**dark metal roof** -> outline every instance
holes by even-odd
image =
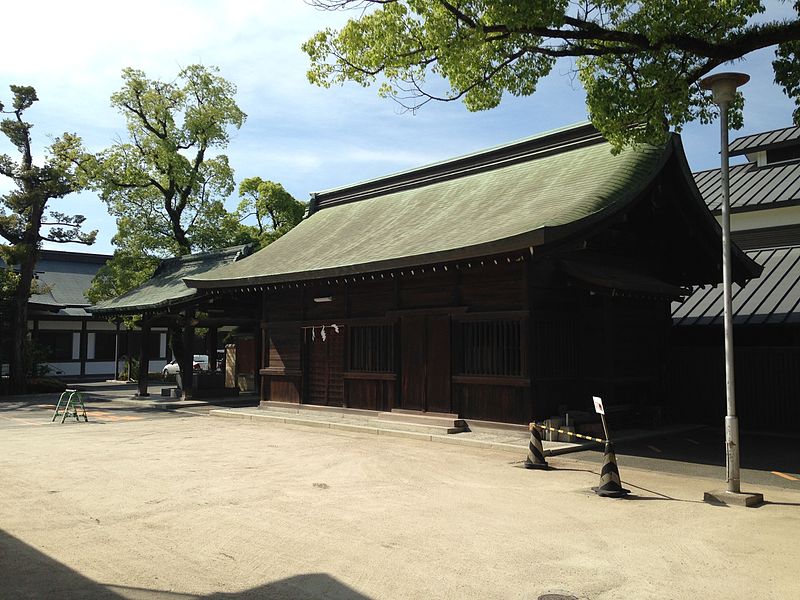
[[[800,143],[800,127],[793,126],[780,129],[741,137],[737,138],[729,144],[729,152],[730,156],[745,154],[758,151],[793,145]]]
[[[110,259],[112,255],[55,250],[40,250],[35,269],[36,282],[40,293],[33,294],[29,300],[29,307],[33,310],[42,310],[72,316],[87,315],[81,307],[87,307],[91,304],[85,294],[98,270]],[[5,268],[5,263],[0,258],[0,268]]]
[[[750,325],[792,323],[800,323],[800,247],[790,247],[746,252],[748,256],[764,267],[761,277],[750,281],[743,287],[733,284],[733,301],[734,325]],[[723,321],[723,289],[721,285],[697,288],[683,303],[673,303],[673,323],[677,325],[721,325]]]
[[[98,270],[110,259],[111,255],[52,250],[40,250],[35,269],[36,284],[40,292],[31,296],[29,303],[30,309],[64,313],[65,308],[87,307],[91,304],[85,294]],[[6,264],[0,259],[0,268]]]
[[[757,167],[756,162],[730,167],[730,178],[731,208],[735,210],[744,210],[756,208],[768,208],[777,203],[800,203],[800,160]],[[694,174],[695,181],[710,210],[717,211],[721,208],[722,197],[720,175],[720,169],[699,172]]]

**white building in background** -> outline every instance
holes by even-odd
[[[85,295],[97,271],[110,259],[110,255],[48,250],[42,250],[36,268],[37,281],[41,292],[30,298],[28,329],[31,340],[46,353],[46,362],[51,374],[64,379],[111,379],[124,368],[123,361],[119,359],[115,370],[115,358],[138,355],[140,331],[127,331],[124,325],[110,322],[105,318],[92,316],[86,309],[91,305]],[[149,372],[159,372],[167,361],[167,330],[152,330],[149,340],[151,356]]]

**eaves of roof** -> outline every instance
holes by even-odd
[[[537,247],[566,236],[581,227],[587,227],[625,207],[651,183],[673,151],[673,143],[665,147],[643,146],[612,154],[610,146],[585,125],[574,128],[574,137],[563,131],[549,137],[525,141],[445,163],[319,194],[311,215],[291,231],[257,253],[238,262],[185,279],[190,288],[224,288],[324,278],[453,261]]]
[[[89,311],[98,316],[109,316],[119,314],[133,314],[180,306],[192,301],[199,291],[184,285],[183,279],[206,272],[222,265],[234,262],[249,253],[249,246],[236,246],[218,251],[195,254],[163,260],[159,265],[151,278],[140,286],[120,296],[97,304],[89,308]]]

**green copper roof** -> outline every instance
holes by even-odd
[[[248,253],[249,246],[235,246],[218,251],[194,254],[163,260],[159,265],[152,277],[142,285],[120,296],[97,304],[89,308],[90,312],[100,315],[131,314],[147,311],[185,302],[197,294],[199,290],[188,288],[182,279],[204,273],[217,267],[232,263]]]
[[[323,193],[312,199],[312,214],[286,235],[249,257],[205,273],[191,274],[186,281],[190,287],[228,287],[319,278],[450,261],[537,246],[560,236],[566,228],[623,208],[651,182],[668,153],[668,148],[645,146],[612,155],[610,146],[585,125],[568,132],[560,131],[454,160]]]

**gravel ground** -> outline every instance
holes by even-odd
[[[551,592],[589,599],[707,598],[796,598],[800,524],[800,494],[790,490],[760,487],[769,503],[757,509],[718,507],[701,502],[703,491],[723,486],[719,481],[621,468],[623,480],[636,496],[621,500],[599,498],[588,489],[600,480],[595,467],[564,457],[550,459],[552,471],[526,471],[508,453],[355,433],[189,416],[178,419],[20,427],[3,430],[0,442],[0,598],[315,598],[346,599],[419,598],[534,599]]]

